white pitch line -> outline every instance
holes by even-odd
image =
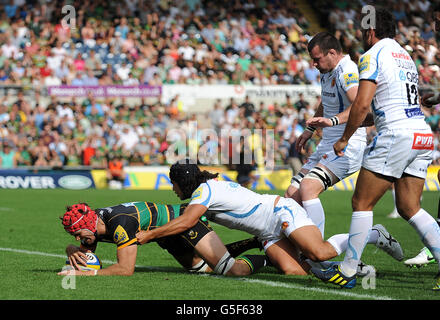
[[[252,283],[260,284],[273,287],[279,287],[307,291],[330,294],[331,295],[338,295],[347,297],[352,298],[364,299],[381,300],[394,300],[396,299],[386,296],[379,296],[373,295],[352,293],[347,291],[337,290],[336,289],[332,290],[325,289],[312,287],[306,287],[297,285],[290,283],[279,282],[262,280],[257,279],[243,278],[237,278],[213,275],[209,274],[199,274],[202,276],[209,276],[214,278],[218,278],[230,280],[241,281]],[[62,258],[66,259],[66,255],[48,253],[36,251],[32,251],[19,249],[9,248],[1,248],[0,246],[0,251],[19,253],[34,255],[38,255],[50,257]],[[146,268],[153,270],[163,270],[159,267],[155,267],[136,265],[136,267]],[[102,260],[102,262],[108,264],[112,264],[116,263],[115,261],[107,260]]]
[[[273,287],[279,287],[292,289],[299,290],[310,291],[328,294],[333,295],[339,295],[348,297],[353,298],[365,299],[374,300],[395,300],[397,299],[386,296],[380,296],[364,294],[351,293],[346,290],[336,289],[325,289],[313,287],[307,287],[284,282],[279,282],[263,280],[247,278],[235,278],[218,275],[202,274],[200,275],[206,276],[210,276],[216,278],[248,282],[253,283],[261,284]]]
[[[257,283],[270,286],[277,287],[289,288],[299,290],[309,291],[329,294],[338,295],[344,296],[352,298],[379,300],[396,300],[390,297],[384,296],[379,296],[363,294],[359,294],[353,293],[346,291],[339,291],[340,289],[329,290],[320,288],[310,287],[306,287],[293,284],[289,283],[283,283],[263,280],[255,279],[242,278],[238,279],[246,282]]]
[[[7,248],[1,248],[0,246],[0,251],[4,251],[11,252],[27,254],[34,255],[39,255],[43,256],[52,257],[63,258],[67,260],[67,256],[65,255],[48,253],[36,251],[32,251],[19,249]],[[159,269],[159,267],[152,267],[148,266],[136,265],[136,267],[146,268],[151,269]],[[114,264],[117,262],[110,260],[101,260],[101,262],[108,264]]]

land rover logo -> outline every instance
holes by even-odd
[[[68,175],[61,178],[60,178],[58,182],[60,186],[66,189],[72,189],[76,190],[85,189],[89,188],[92,184],[92,183],[91,179],[85,176],[79,175]]]

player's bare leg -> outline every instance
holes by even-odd
[[[388,177],[378,174],[363,168],[361,168],[357,181],[355,191],[352,200],[352,205],[353,211],[372,211],[375,205],[383,195],[390,187],[392,183],[392,179]]]
[[[195,249],[200,256],[206,261],[211,269],[218,274],[242,276],[251,274],[261,267],[265,265],[265,261],[266,257],[263,255],[243,256],[242,258],[234,259],[227,250],[221,240],[215,232],[211,231],[200,240],[195,247]]]
[[[419,254],[412,258],[408,259],[404,262],[406,266],[415,267],[420,267],[425,266],[429,264],[435,263],[435,260],[430,250],[426,247],[425,247],[421,249]],[[437,218],[436,222],[440,225],[440,197],[439,200],[437,210]],[[437,174],[437,178],[440,183],[440,170],[438,170]]]
[[[429,250],[435,260],[439,265],[440,270],[440,228],[438,224],[430,214],[420,207],[420,197],[423,190],[425,180],[424,179],[408,175],[404,175],[401,179],[397,180],[395,184],[396,192],[396,201],[399,213],[403,218],[407,220],[412,227],[417,231],[422,241]],[[438,280],[437,286],[435,290],[438,290],[440,282],[440,271],[437,276]]]
[[[395,182],[396,201],[396,205],[399,213],[405,220],[408,220],[415,214],[420,210],[420,200],[423,190],[425,179],[420,178],[404,174],[402,177]]]
[[[292,242],[285,238],[273,244],[266,249],[266,254],[269,258],[275,268],[287,275],[306,275],[311,267],[303,261],[300,261],[299,253],[296,247]]]
[[[329,260],[339,255],[338,253],[330,242],[323,240],[320,230],[314,225],[309,226],[304,226],[293,231],[289,236],[289,240],[296,245],[301,252],[309,259],[316,262]]]

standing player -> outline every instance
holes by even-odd
[[[408,53],[393,39],[396,29],[393,15],[385,10],[376,8],[374,18],[376,26],[363,30],[363,40],[366,53],[359,59],[360,84],[357,96],[352,106],[347,124],[342,137],[334,144],[334,150],[337,155],[342,156],[350,138],[363,121],[372,106],[377,135],[365,151],[361,168],[352,200],[353,213],[349,233],[349,250],[345,256],[344,261],[338,266],[323,270],[316,268],[310,270],[323,281],[350,288],[356,284],[356,268],[369,236],[373,221],[373,208],[394,181],[396,193],[396,201],[399,213],[418,232],[423,242],[431,251],[436,261],[440,261],[440,228],[432,216],[420,207],[420,197],[423,190],[427,169],[432,160],[433,136],[430,128],[425,121],[424,115],[419,106],[417,83],[418,79],[417,68]],[[440,290],[440,272],[434,290]]]
[[[134,272],[138,245],[135,234],[141,230],[153,229],[164,224],[180,215],[186,209],[186,204],[180,205],[166,205],[147,202],[131,202],[93,210],[85,203],[74,204],[68,207],[66,212],[62,218],[62,223],[66,231],[74,236],[77,240],[81,240],[81,246],[67,245],[66,252],[70,263],[75,269],[75,275],[130,275]],[[201,217],[193,227],[175,236],[156,239],[160,247],[167,250],[186,270],[200,272],[211,272],[216,264],[216,253],[214,249],[219,250],[222,256],[226,250],[233,258],[247,250],[259,247],[259,243],[254,239],[248,239],[229,244],[225,248],[208,223],[205,217]],[[79,271],[78,264],[85,265],[85,252],[95,252],[98,242],[107,242],[117,244],[117,263],[101,270],[87,271]],[[230,259],[231,273],[248,274],[262,266],[265,260],[264,255],[246,255],[236,260]],[[211,264],[212,268],[196,253],[197,248],[204,252],[202,247],[208,241],[208,249],[212,248],[212,253],[207,258],[207,262]],[[59,275],[71,274],[69,270],[65,270]]]
[[[406,266],[407,265],[411,267],[415,266],[420,267],[428,264],[435,263],[435,259],[430,250],[425,246],[416,257],[409,259],[404,262]],[[440,104],[440,93],[438,90],[434,93],[430,93],[423,96],[421,102],[423,106],[427,108],[431,108],[435,105]],[[440,4],[433,4],[431,8],[433,13],[434,27],[436,32],[440,32]],[[440,227],[440,198],[439,200],[437,212],[437,222]],[[437,173],[437,178],[440,184],[440,169]]]
[[[333,150],[333,145],[342,135],[348,116],[351,104],[356,97],[359,81],[357,66],[348,55],[344,55],[340,44],[336,37],[327,32],[320,32],[314,36],[308,45],[308,50],[314,65],[321,73],[321,93],[322,101],[313,118],[307,122],[311,123],[297,140],[296,148],[299,152],[312,136],[316,126],[324,127],[322,139],[317,148],[297,175],[292,178],[292,182],[284,196],[292,198],[302,205],[311,219],[319,228],[324,239],[325,218],[324,209],[318,196],[329,187],[342,180],[360,169],[363,152],[366,146],[366,128],[359,128],[351,138],[343,156],[336,156]],[[379,230],[381,238],[389,236],[388,232],[381,226]]]

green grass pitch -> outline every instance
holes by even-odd
[[[154,243],[139,247],[136,272],[132,277],[77,277],[69,282],[57,273],[63,267],[65,260],[65,248],[68,243],[75,243],[73,237],[64,232],[58,217],[63,213],[66,205],[80,201],[88,202],[92,208],[139,200],[167,203],[180,203],[172,191],[125,191],[95,190],[77,191],[55,190],[2,190],[0,198],[0,261],[2,279],[0,294],[0,300],[95,300],[278,300],[362,300],[408,299],[421,300],[440,299],[440,294],[431,291],[437,266],[431,265],[418,269],[409,269],[373,246],[367,246],[362,259],[365,263],[374,265],[378,271],[375,282],[375,288],[364,289],[360,278],[356,287],[351,290],[342,290],[326,284],[311,276],[283,276],[273,268],[269,267],[250,277],[223,277],[212,275],[187,274],[168,253]],[[381,223],[400,241],[404,250],[405,259],[416,255],[423,246],[415,231],[402,218],[390,219],[385,216],[394,208],[389,191],[380,201],[374,211],[374,223]],[[326,237],[339,233],[348,233],[351,216],[351,192],[329,191],[320,196],[326,211]],[[101,243],[98,247],[97,254],[105,266],[116,260],[116,249],[114,245]],[[213,224],[215,230],[226,243],[250,237],[243,232],[232,230]],[[436,217],[439,194],[435,192],[424,192],[422,207]],[[281,190],[272,193],[284,194]]]

